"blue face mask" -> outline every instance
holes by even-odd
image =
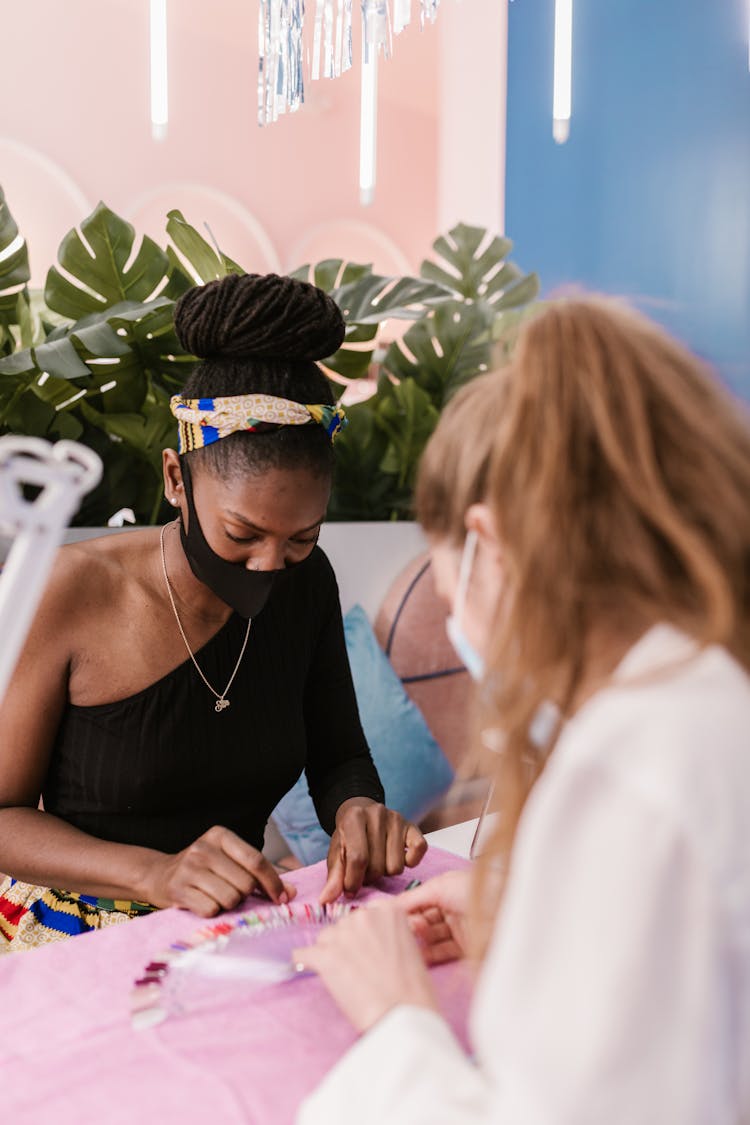
[[[470,531],[467,536],[464,547],[459,572],[458,586],[454,611],[446,620],[446,632],[457,654],[474,680],[481,681],[484,677],[486,668],[484,659],[471,643],[462,629],[461,621],[465,608],[467,593],[477,546],[478,538],[476,531]]]
[[[467,535],[461,560],[454,612],[446,619],[446,632],[457,654],[474,680],[481,681],[485,678],[486,664],[484,659],[467,638],[461,626],[478,539],[477,533],[473,531]],[[531,722],[528,734],[529,740],[538,750],[545,751],[562,720],[559,706],[547,699],[540,704]],[[472,845],[471,858],[475,857],[481,822],[485,817],[491,797],[489,793]],[[503,748],[502,735],[492,740],[500,744],[487,747],[501,754]],[[494,736],[501,732],[493,731]]]

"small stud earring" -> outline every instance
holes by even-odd
[[[173,506],[177,506],[178,502],[177,498],[173,497],[169,499],[171,500],[170,501]]]

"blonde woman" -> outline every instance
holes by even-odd
[[[685,350],[648,321],[604,299],[582,299],[552,304],[529,324],[508,372],[473,383],[446,411],[423,460],[417,510],[431,541],[437,582],[453,613],[451,635],[482,682],[479,728],[497,750],[498,823],[475,870],[435,880],[387,906],[359,911],[298,957],[316,972],[363,1037],[301,1109],[302,1125],[494,1122],[518,1125],[736,1125],[750,1120],[750,517],[750,431],[745,417]],[[425,964],[467,955],[478,960],[471,1026],[477,1059],[466,1058],[437,1010]]]

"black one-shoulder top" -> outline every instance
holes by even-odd
[[[231,706],[217,714],[214,698],[189,659],[156,682],[127,699],[88,707],[67,705],[57,735],[43,792],[44,809],[96,837],[173,853],[183,849],[213,825],[224,825],[260,849],[270,812],[304,771],[322,826],[332,834],[337,808],[349,797],[362,795],[382,802],[384,794],[361,727],[346,650],[337,585],[325,553],[316,547],[309,561],[287,572],[252,625],[247,649],[228,696]],[[235,614],[195,656],[208,681],[221,691],[232,673],[243,643],[247,622]]]

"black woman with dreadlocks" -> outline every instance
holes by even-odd
[[[177,304],[174,324],[185,349],[201,359],[172,407],[179,424],[179,453],[169,448],[163,455],[165,496],[178,512],[174,523],[63,547],[0,717],[0,951],[31,947],[171,905],[208,916],[233,908],[254,889],[284,903],[295,893],[260,852],[269,813],[304,770],[320,821],[332,837],[323,902],[357,892],[364,882],[418,863],[427,847],[419,830],[383,805],[383,791],[360,725],[345,647],[336,581],[317,540],[330,495],[334,436],[345,421],[316,362],[338,349],[346,328],[336,303],[315,287],[288,277],[234,275],[188,291]]]

